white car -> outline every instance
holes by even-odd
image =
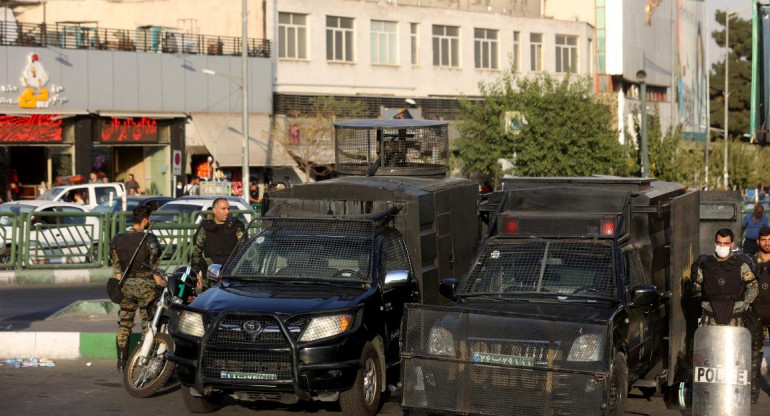
[[[80,196],[83,202],[77,205],[83,205],[87,210],[91,210],[101,203],[110,199],[119,199],[126,192],[124,184],[119,182],[114,182],[110,183],[92,183],[73,185],[59,186],[53,187],[37,198],[36,200],[69,202],[76,203],[76,195]]]
[[[177,237],[192,238],[194,231],[189,229],[186,236],[184,230],[175,227],[174,224],[180,223],[180,216],[188,217],[194,213],[211,210],[214,200],[221,197],[213,196],[186,196],[181,198],[168,202],[160,207],[157,214],[153,213],[152,218],[156,223],[153,233],[158,237],[164,250],[163,258],[165,259],[174,252],[177,242]],[[238,210],[252,210],[241,198],[228,196],[223,198],[227,199],[230,205],[231,212]],[[254,217],[251,213],[241,213],[237,214],[231,214],[242,221],[247,228],[249,223]],[[197,214],[193,221],[194,224],[199,224],[203,219],[203,215]],[[165,247],[172,246],[170,252]],[[165,224],[172,224],[166,228]],[[177,213],[175,215],[166,213]]]
[[[63,202],[54,202],[43,200],[11,201],[0,205],[0,231],[3,245],[0,254],[0,264],[10,261],[11,246],[16,244],[16,258],[20,260],[23,248],[19,243],[29,227],[29,237],[24,246],[29,247],[29,258],[32,263],[84,263],[93,261],[97,255],[97,245],[101,236],[98,217],[71,215],[65,213],[88,213],[86,206]],[[13,217],[2,213],[14,213],[17,217],[17,227],[13,227]],[[21,214],[31,214],[27,221],[22,221]],[[59,215],[49,215],[53,213],[62,213]]]

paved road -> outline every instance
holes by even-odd
[[[7,330],[19,331],[29,328],[32,323],[43,320],[64,307],[78,300],[102,299],[106,298],[105,282],[87,284],[69,285],[11,286],[0,286],[0,331]]]
[[[59,415],[90,415],[94,414],[127,415],[146,414],[174,416],[186,413],[177,384],[171,383],[163,393],[148,399],[135,399],[128,396],[122,385],[122,378],[114,371],[114,361],[93,361],[91,367],[84,361],[58,361],[55,368],[30,368],[14,369],[7,366],[0,366],[0,389],[3,393],[3,399],[0,405],[0,414],[20,416]],[[224,407],[215,415],[255,414],[258,410],[260,415],[275,416],[303,415],[309,413],[323,415],[340,415],[339,405],[327,403],[304,403],[290,406],[261,402],[240,402],[227,398]],[[679,411],[666,410],[661,397],[654,397],[648,400],[632,394],[627,403],[625,415],[672,416],[682,415]],[[751,416],[770,415],[770,396],[764,393],[758,405],[753,407]],[[402,414],[397,395],[385,403],[380,414],[387,416]]]

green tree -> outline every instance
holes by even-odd
[[[739,138],[750,130],[751,80],[751,62],[752,32],[751,21],[734,16],[730,19],[729,54],[729,122],[728,128],[730,137]],[[722,60],[712,64],[709,81],[711,126],[720,129],[724,129],[724,104],[725,62],[723,58]],[[722,11],[715,12],[716,21],[722,26],[722,30],[712,31],[712,37],[721,48],[713,53],[723,55],[726,37],[725,27],[724,29],[726,13]]]
[[[479,84],[483,100],[477,101],[461,100],[461,121],[458,126],[461,135],[456,144],[466,174],[478,173],[490,175],[496,178],[502,174],[498,159],[512,159],[515,151],[515,167],[511,173],[520,176],[578,176],[596,174],[627,175],[628,165],[624,149],[617,139],[617,132],[612,129],[612,112],[594,96],[589,79],[567,77],[560,81],[547,74],[542,74],[532,78],[517,78],[513,70],[506,70],[496,82]],[[514,133],[505,133],[501,127],[501,120],[506,111],[519,111],[527,123]]]

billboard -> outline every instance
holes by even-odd
[[[709,97],[708,68],[705,53],[705,43],[708,36],[705,25],[706,19],[706,3],[702,0],[677,0],[676,36],[676,88],[675,95],[677,102],[678,116],[682,124],[685,139],[706,141],[709,125]]]

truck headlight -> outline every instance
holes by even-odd
[[[313,317],[299,340],[301,342],[307,342],[334,336],[342,333],[353,327],[353,315],[347,314]]]
[[[179,318],[178,327],[179,331],[184,334],[196,337],[203,337],[205,333],[205,328],[202,314],[189,311],[182,311]]]
[[[452,333],[448,330],[441,327],[433,327],[430,333],[428,351],[430,355],[447,356],[453,357],[455,354],[454,342]]]
[[[568,361],[586,362],[595,361],[599,361],[600,357],[600,353],[602,349],[603,339],[602,335],[598,334],[585,334],[578,337],[573,343],[568,356]]]

